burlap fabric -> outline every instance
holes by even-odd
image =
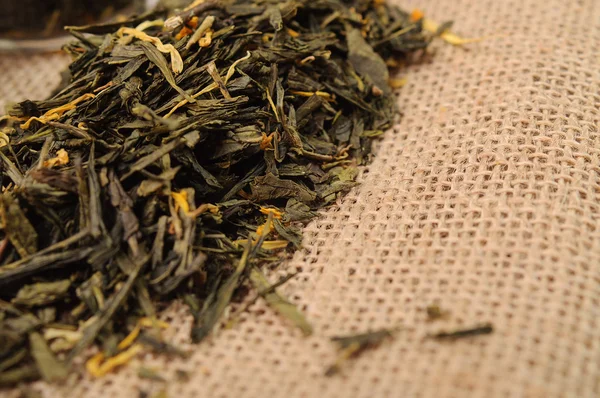
[[[127,367],[101,380],[70,381],[66,387],[33,384],[46,397],[135,397],[140,390],[153,394],[165,389],[169,397],[591,397],[600,397],[600,4],[595,0],[512,0],[458,1],[412,0],[401,3],[405,8],[420,7],[434,20],[457,20],[457,31],[469,36],[500,35],[463,50],[438,44],[434,59],[402,71],[409,81],[397,99],[405,118],[381,140],[376,160],[361,174],[362,184],[305,229],[304,247],[286,266],[270,275],[274,280],[291,269],[301,270],[300,276],[280,289],[303,309],[316,328],[315,336],[304,338],[263,303],[258,301],[234,328],[220,331],[196,348],[188,361],[143,354]],[[3,100],[46,95],[57,75],[58,58],[36,58],[36,65],[1,57],[0,96]],[[404,327],[393,340],[347,364],[339,376],[327,378],[322,375],[337,353],[329,336],[397,326]],[[474,325],[486,321],[495,324],[493,335],[446,343],[422,339],[430,332]],[[187,348],[191,319],[182,304],[174,304],[163,316],[172,326],[165,336]],[[425,307],[435,302],[452,313],[447,321],[426,322]],[[146,381],[136,375],[141,365],[159,370],[169,383]],[[190,371],[190,381],[177,379],[178,370]]]

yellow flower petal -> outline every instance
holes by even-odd
[[[415,22],[423,18],[424,16],[424,15],[423,11],[417,8],[416,8],[414,9],[413,9],[410,15],[410,20],[413,22]]]
[[[306,97],[310,97],[314,95],[316,95],[325,99],[328,101],[333,101],[334,99],[333,95],[329,93],[321,91],[310,92],[308,91],[302,91],[290,90],[290,93],[296,95]]]
[[[104,356],[101,352],[87,362],[86,366],[87,370],[95,377],[101,377],[113,371],[114,369],[127,363],[137,355],[142,349],[142,345],[136,344],[130,348],[102,362]],[[90,365],[90,360],[93,363]]]
[[[407,79],[405,78],[398,79],[391,78],[388,82],[391,88],[392,87],[394,89],[400,88],[404,86],[407,82]]]
[[[144,317],[139,320],[139,325],[145,327],[152,327],[155,325],[159,327],[160,328],[165,329],[169,328],[170,325],[166,322],[155,319],[147,318],[149,317]]]
[[[100,365],[104,359],[104,354],[100,352],[95,355],[87,361],[85,365],[86,369],[92,376],[96,377],[100,377],[101,375],[99,369],[100,369]]]
[[[117,347],[119,350],[123,350],[127,348],[133,344],[139,335],[141,328],[139,324],[132,330],[129,335],[124,338],[118,345]]]
[[[7,134],[1,131],[0,132],[0,148],[1,148],[8,145],[10,143],[10,139]]]
[[[61,148],[61,149],[57,151],[56,157],[44,161],[43,166],[49,168],[53,168],[51,167],[65,165],[69,163],[69,157],[68,153],[65,149]]]
[[[300,36],[300,34],[296,31],[289,28],[287,28],[287,32],[291,37],[296,38]]]
[[[271,241],[264,241],[261,247],[262,249],[269,250],[276,250],[285,248],[288,246],[289,242],[285,240],[275,240]],[[242,240],[238,240],[234,241],[235,244],[242,247],[246,245],[247,241],[246,239],[240,239]]]
[[[182,209],[185,213],[189,213],[190,210],[188,200],[187,193],[186,191],[182,191],[180,192],[172,192],[171,195],[173,198],[175,202],[175,211]]]
[[[199,42],[199,46],[203,48],[209,47],[212,41],[213,30],[210,30],[206,32],[205,36],[200,39]]]
[[[452,45],[459,46],[466,44],[473,43],[481,41],[485,39],[485,37],[479,38],[463,38],[449,31],[444,31],[440,36],[443,40]],[[440,24],[428,19],[423,19],[423,29],[432,33],[437,33]]]
[[[40,117],[32,117],[20,126],[23,129],[28,129],[32,121],[38,121],[41,123],[46,124],[47,122],[59,119],[65,112],[75,109],[78,104],[89,99],[95,98],[95,95],[91,93],[86,93],[71,102],[50,110]]]
[[[123,27],[116,32],[120,36],[129,35],[134,37],[140,40],[148,42],[154,45],[161,52],[170,54],[171,58],[171,68],[175,73],[179,73],[183,71],[183,61],[179,53],[172,44],[163,44],[161,40],[156,37],[150,36],[144,32],[138,30],[133,28]]]
[[[261,213],[265,215],[267,215],[270,213],[271,213],[273,214],[273,218],[277,219],[281,219],[284,213],[279,210],[274,208],[269,208],[261,207],[260,210]]]

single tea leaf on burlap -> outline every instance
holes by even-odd
[[[304,335],[309,335],[313,333],[313,328],[296,306],[291,303],[273,289],[273,291],[264,292],[264,299],[270,306],[300,329]],[[267,289],[270,287],[268,280],[258,269],[254,268],[250,274],[250,279],[256,288],[260,291]]]
[[[383,340],[392,336],[392,331],[385,329],[376,331],[346,336],[331,337],[331,340],[339,345],[341,351],[335,363],[328,368],[325,373],[326,376],[332,376],[336,374],[340,371],[343,364],[350,358],[359,354],[364,350],[378,346]]]
[[[484,324],[484,325],[471,328],[455,330],[456,331],[447,332],[445,331],[436,333],[429,336],[430,338],[438,340],[455,340],[463,338],[476,336],[489,334],[493,333],[494,329],[491,324]]]

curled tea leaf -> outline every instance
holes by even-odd
[[[26,306],[28,307],[39,306],[52,303],[66,296],[71,286],[71,280],[61,280],[61,281],[38,283],[23,286],[18,292],[16,296],[12,301],[13,304]]]

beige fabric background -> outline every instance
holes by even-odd
[[[140,390],[154,394],[164,388],[171,397],[600,397],[600,3],[596,0],[506,0],[462,1],[409,0],[400,2],[405,8],[419,7],[436,20],[455,19],[458,32],[468,36],[503,35],[469,47],[469,51],[438,45],[434,59],[403,71],[409,82],[397,99],[406,117],[380,142],[377,159],[361,175],[362,184],[305,229],[305,249],[297,253],[288,265],[271,276],[275,280],[288,269],[302,269],[301,275],[281,289],[303,309],[316,328],[315,336],[304,338],[259,301],[235,328],[221,331],[199,347],[187,345],[191,319],[182,305],[173,305],[164,317],[173,325],[166,335],[194,352],[188,361],[143,355],[126,368],[99,381],[72,381],[65,387],[34,384],[47,397],[136,397]],[[65,62],[58,57],[34,58],[35,64],[25,64],[25,58],[0,57],[0,101],[46,95],[57,77],[55,67]],[[404,325],[393,341],[347,364],[340,375],[329,379],[322,375],[337,353],[328,336]],[[449,343],[422,340],[424,335],[441,329],[470,326],[485,321],[494,323],[495,334]],[[424,308],[434,302],[451,311],[449,320],[428,324]],[[140,365],[157,368],[169,380],[168,384],[139,379],[136,374]],[[183,383],[174,376],[177,370],[191,371],[191,380]]]

